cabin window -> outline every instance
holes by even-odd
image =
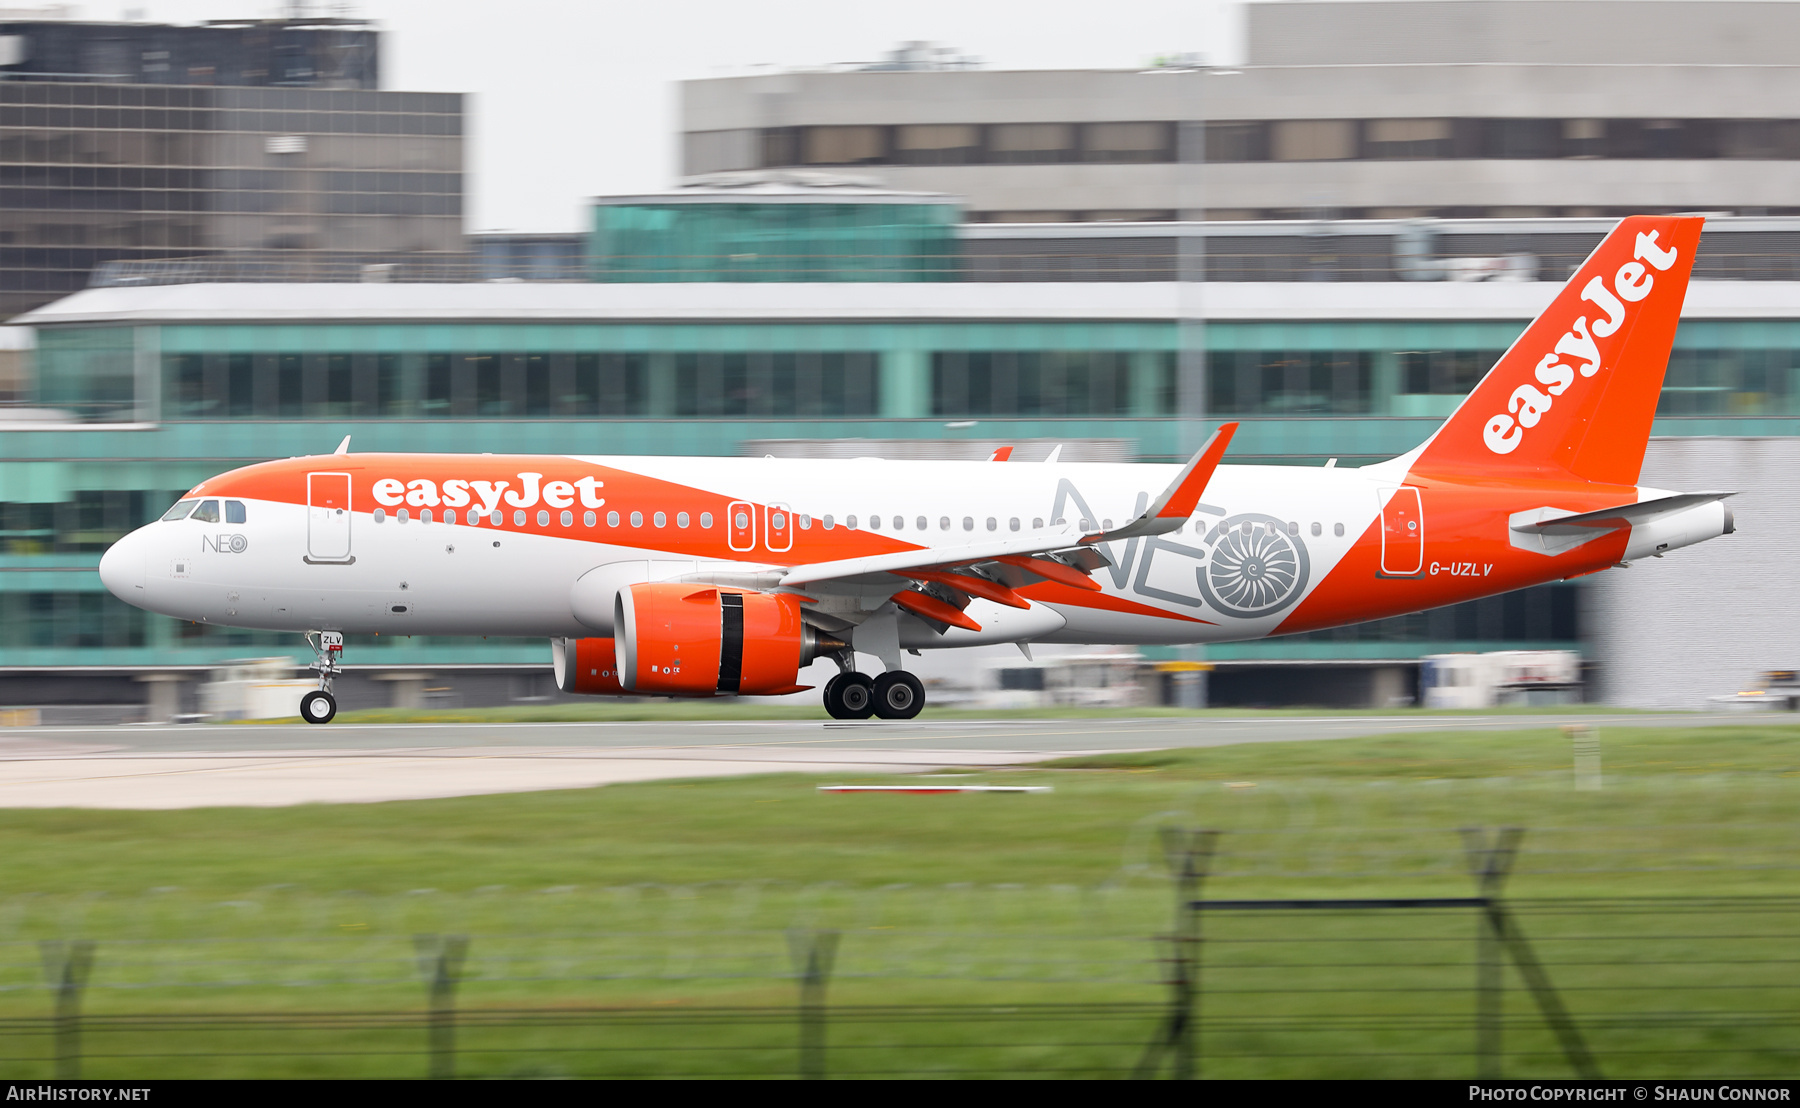
[[[615,511],[611,511],[607,513],[607,525],[610,527],[618,527],[620,523],[619,513]]]
[[[561,512],[560,519],[561,526],[565,528],[573,526],[574,519],[572,511],[565,510]]]
[[[428,524],[434,522],[434,515],[432,510],[428,508],[421,511],[421,522]]]
[[[643,523],[643,514],[639,511],[633,511],[630,515],[630,525],[635,528],[642,527]]]
[[[372,513],[373,522],[377,523],[381,523],[385,521],[386,515],[385,509],[378,507]]]
[[[410,516],[409,509],[402,508],[397,511],[396,516],[397,521],[403,524],[409,521]]]
[[[521,509],[514,511],[513,518],[513,525],[517,527],[525,526],[526,522],[526,512]]]
[[[664,512],[659,511],[653,514],[653,522],[655,527],[662,528],[666,526],[667,522],[667,518]]]
[[[584,513],[583,520],[583,526],[590,528],[595,526],[597,521],[596,512],[589,510]]]
[[[690,517],[688,513],[684,512],[679,512],[676,516],[676,524],[678,528],[686,529],[690,524]]]
[[[537,514],[537,524],[541,527],[548,526],[550,522],[550,516],[547,510],[540,509]]]
[[[710,512],[703,512],[700,517],[700,524],[703,529],[710,529],[713,525],[713,518]]]
[[[1009,521],[1009,529],[1014,532],[1020,531],[1021,523],[1019,517],[1012,517]]]
[[[1343,523],[1336,523],[1334,526],[1334,535],[1337,537],[1343,537],[1345,531]]]

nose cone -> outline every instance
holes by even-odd
[[[123,537],[112,545],[103,555],[98,568],[99,574],[108,591],[120,599],[135,605],[140,604],[143,596],[147,538],[140,529]]]

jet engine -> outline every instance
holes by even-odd
[[[845,649],[847,645],[802,622],[800,597],[689,583],[640,583],[618,591],[615,613],[616,638],[557,639],[552,644],[557,686],[566,692],[597,695],[620,694],[702,697],[721,695],[777,695],[811,688],[797,684],[798,671],[819,656]]]
[[[562,692],[586,695],[620,695],[625,691],[620,683],[613,638],[586,638],[580,639],[560,638],[552,640],[553,670],[557,686]]]

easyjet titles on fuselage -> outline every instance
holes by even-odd
[[[496,512],[502,504],[521,509],[536,506],[541,498],[547,507],[562,509],[573,507],[578,499],[583,508],[598,508],[606,503],[598,491],[605,483],[592,475],[574,481],[554,480],[543,482],[543,473],[519,472],[519,488],[514,489],[510,480],[498,481],[449,479],[439,483],[423,477],[406,482],[396,478],[380,478],[371,485],[371,494],[377,503],[386,507],[465,507],[478,500],[484,512]]]

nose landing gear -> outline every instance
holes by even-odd
[[[315,653],[315,662],[308,667],[319,674],[319,689],[309,692],[302,697],[300,705],[300,716],[309,724],[326,724],[334,718],[337,710],[337,703],[330,690],[334,678],[343,671],[340,660],[344,648],[343,633],[334,631],[323,631],[316,640],[311,632],[307,633],[306,640]]]
[[[305,721],[312,724],[322,724],[330,722],[335,716],[337,707],[334,697],[329,692],[315,690],[304,695],[301,700],[300,714]]]

